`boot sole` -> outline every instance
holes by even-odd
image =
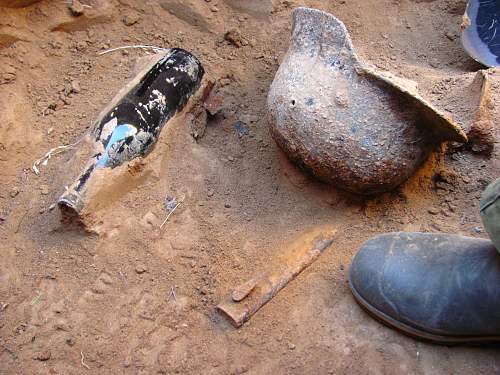
[[[349,285],[352,293],[355,299],[361,307],[377,320],[389,327],[397,330],[410,337],[432,343],[450,345],[467,344],[492,343],[500,341],[500,336],[444,336],[423,331],[396,320],[377,309],[365,300],[355,289],[349,276]]]

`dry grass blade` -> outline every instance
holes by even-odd
[[[122,46],[114,48],[109,49],[98,53],[98,55],[103,55],[112,52],[125,49],[130,49],[135,48],[154,51],[155,53],[162,52],[166,51],[168,49],[155,46],[143,45],[128,45],[126,46]]]
[[[80,352],[81,356],[81,362],[82,366],[83,366],[89,370],[90,370],[90,368],[84,361],[84,355],[82,351]]]
[[[172,286],[170,292],[170,293],[167,300],[168,300],[169,302],[172,297],[174,301],[177,301],[176,296],[175,288],[176,287]]]
[[[175,206],[169,213],[165,219],[160,226],[160,230],[165,225],[169,218],[173,213],[176,209],[182,202],[179,202],[179,203],[175,205]]]
[[[39,166],[42,165],[46,166],[48,162],[48,161],[52,156],[60,154],[68,150],[72,149],[81,142],[82,138],[76,142],[72,144],[59,146],[51,149],[42,157],[34,162],[33,167],[32,165],[32,170],[36,175],[40,175],[40,171]]]

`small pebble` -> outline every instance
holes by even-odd
[[[454,34],[451,32],[447,32],[445,35],[448,39],[452,41],[456,38],[455,34]]]
[[[35,354],[34,359],[37,360],[42,361],[46,361],[50,359],[51,357],[51,352],[48,350],[44,350]]]
[[[428,212],[433,215],[437,215],[440,211],[439,209],[435,208],[430,208],[429,207]]]
[[[10,194],[11,198],[12,198],[16,197],[19,193],[19,191],[20,193],[19,188],[15,187],[11,190]]]
[[[137,274],[141,274],[146,272],[147,270],[146,266],[141,264],[140,264],[136,266],[135,270]]]
[[[49,193],[49,189],[47,185],[41,185],[40,188],[41,194],[44,195],[48,195]]]
[[[429,63],[430,66],[435,68],[439,68],[440,64],[439,60],[435,59],[432,59]]]
[[[76,342],[75,338],[72,336],[68,336],[70,337],[67,337],[65,341],[67,345],[72,346],[74,346]]]
[[[81,4],[79,0],[72,0],[68,6],[73,16],[79,16],[83,14],[84,12],[84,8],[82,4]]]
[[[226,208],[231,208],[231,204],[229,203],[225,203],[224,206]]]
[[[139,22],[140,18],[137,14],[133,13],[135,14],[130,14],[126,15],[123,19],[123,23],[127,26],[131,26]]]
[[[230,84],[231,82],[232,81],[228,78],[223,78],[219,80],[219,83],[221,87],[224,87]]]
[[[225,33],[224,38],[227,41],[238,48],[244,45],[243,40],[241,33],[238,29],[231,29]]]
[[[79,93],[81,90],[79,82],[75,80],[74,79],[71,83],[71,92],[75,93]]]

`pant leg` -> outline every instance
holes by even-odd
[[[480,206],[480,212],[484,227],[495,247],[500,253],[500,178],[498,178],[488,186],[482,194]]]

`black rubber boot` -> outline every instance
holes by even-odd
[[[500,252],[500,178],[498,178],[486,188],[482,195],[480,205],[480,212],[484,228],[498,251]]]
[[[368,312],[386,324],[416,338],[446,344],[472,342],[485,342],[500,341],[500,255],[490,241],[446,234],[406,233],[391,233],[372,238],[365,243],[355,257],[350,268],[349,283],[355,298]]]

